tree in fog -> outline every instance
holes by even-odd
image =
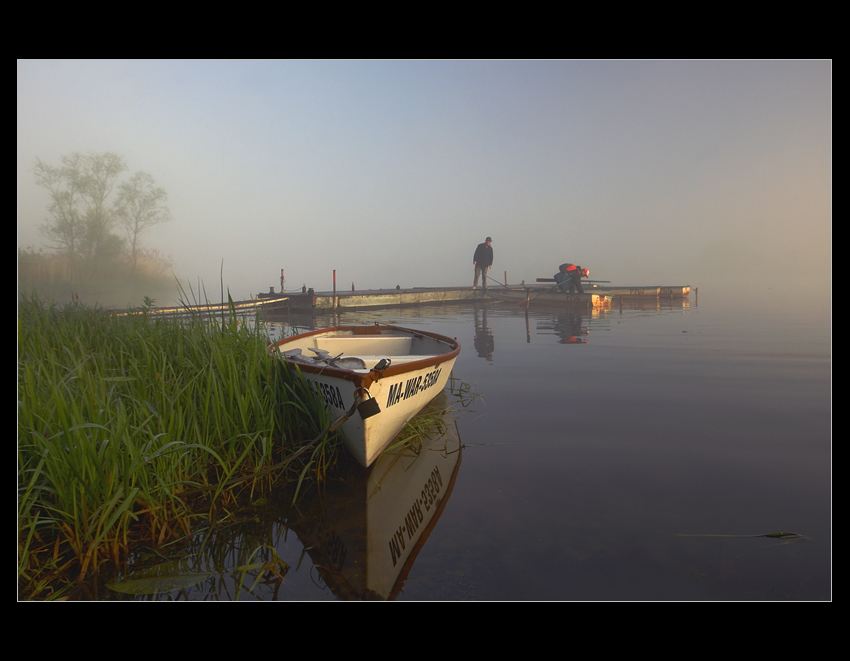
[[[140,244],[141,235],[152,226],[170,220],[166,191],[157,186],[153,176],[139,171],[121,182],[121,176],[128,168],[121,156],[107,153],[75,153],[61,157],[58,165],[52,165],[37,159],[33,170],[37,184],[47,190],[49,196],[48,217],[40,228],[43,235],[53,243],[65,278],[76,283],[83,279],[126,272],[135,278],[142,256],[146,255],[148,265],[166,266],[169,262],[154,251],[144,251]],[[57,271],[55,261],[50,268],[51,274]],[[126,255],[126,262],[117,258]]]
[[[122,240],[112,232],[115,214],[108,201],[120,175],[128,168],[122,158],[112,153],[74,153],[69,156],[60,157],[60,166],[53,166],[37,159],[34,169],[36,183],[48,191],[50,201],[48,206],[49,216],[41,227],[42,233],[58,247],[59,251],[67,255],[73,273],[81,259],[92,263],[116,257],[122,251]]]
[[[119,184],[117,201],[115,207],[117,217],[124,230],[127,241],[132,272],[136,271],[137,263],[141,248],[140,240],[141,234],[151,227],[170,220],[170,211],[166,205],[167,195],[164,189],[156,186],[154,178],[149,173],[137,172],[129,181]]]

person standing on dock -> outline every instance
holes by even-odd
[[[570,294],[576,291],[581,294],[584,294],[580,278],[589,276],[589,270],[570,263],[564,263],[559,266],[559,271],[554,277],[555,281],[558,285],[560,291],[569,291]]]
[[[492,266],[493,260],[493,250],[491,246],[492,238],[487,236],[485,242],[478,245],[475,251],[473,259],[474,269],[474,276],[473,289],[477,288],[478,279],[480,273],[482,280],[482,288],[486,289],[487,285],[486,281],[488,272]]]

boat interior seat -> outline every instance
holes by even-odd
[[[332,355],[343,353],[347,355],[359,355],[363,352],[369,354],[383,354],[391,357],[395,354],[402,355],[411,353],[412,338],[408,336],[334,336],[330,337],[319,337],[315,339],[315,348],[328,351]]]

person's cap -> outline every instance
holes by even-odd
[[[487,238],[486,236],[485,242],[492,242],[492,238],[488,236]]]

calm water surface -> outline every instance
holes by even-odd
[[[831,324],[827,315],[775,305],[753,309],[691,294],[691,302],[627,306],[595,314],[524,309],[497,303],[346,313],[341,323],[389,322],[457,337],[463,347],[453,373],[480,396],[469,408],[448,418],[449,440],[416,460],[395,459],[396,474],[382,465],[379,477],[351,467],[344,483],[318,502],[305,501],[298,510],[274,503],[263,515],[222,532],[175,565],[199,576],[182,587],[143,598],[205,600],[322,600],[372,598],[403,600],[822,600],[831,599]],[[756,536],[776,532],[796,532],[804,539],[777,539]],[[369,558],[368,538],[377,538],[382,559]],[[278,576],[258,566],[279,558]],[[316,326],[330,325],[332,320],[317,318]]]

